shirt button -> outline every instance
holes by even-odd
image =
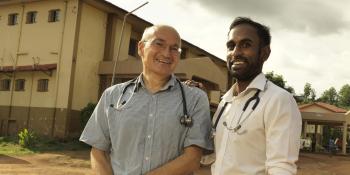
[[[151,135],[148,135],[147,138],[150,139],[151,137]]]
[[[153,115],[154,114],[149,114],[149,117],[152,117]]]
[[[148,162],[149,158],[150,157],[145,157],[145,161],[146,159]]]

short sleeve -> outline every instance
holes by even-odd
[[[195,145],[209,151],[213,150],[213,139],[210,138],[211,127],[210,108],[208,99],[206,95],[203,91],[197,90],[199,91],[198,96],[198,98],[191,99],[191,103],[194,103],[194,106],[192,112],[188,114],[192,116],[193,121],[193,125],[188,130],[184,144],[185,147],[193,145]]]
[[[102,95],[93,113],[87,123],[83,131],[79,140],[85,143],[101,150],[108,151],[110,148],[111,143],[110,142],[110,137],[108,124],[107,113],[108,109],[107,102],[107,97],[108,91],[106,90]]]

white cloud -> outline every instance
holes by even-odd
[[[272,53],[269,59],[265,64],[264,68],[264,72],[273,71],[278,74],[281,74],[290,86],[294,87],[297,93],[302,93],[304,84],[309,81],[319,96],[325,90],[333,86],[338,90],[345,84],[350,84],[350,17],[349,6],[350,8],[350,1],[346,0],[296,0],[292,1],[274,0],[194,0],[190,1],[180,0],[165,1],[161,0],[150,0],[149,4],[136,11],[135,14],[144,19],[153,23],[165,23],[173,26],[178,29],[183,38],[188,41],[225,60],[225,45],[228,28],[232,20],[238,16],[247,16],[270,27],[272,36]],[[129,11],[146,1],[143,0],[110,0],[115,4]]]

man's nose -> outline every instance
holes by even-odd
[[[241,48],[237,46],[238,47],[235,47],[231,52],[233,53],[231,53],[234,59],[235,58],[239,56],[241,56],[242,52]]]
[[[229,59],[227,60],[231,60],[229,61],[236,59],[236,58],[241,56],[242,54],[242,52],[240,48],[236,47],[232,50],[229,50],[227,55]]]
[[[161,51],[162,55],[166,57],[170,57],[171,53],[171,51],[170,46],[165,46],[165,47],[161,49]]]

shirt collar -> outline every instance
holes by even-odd
[[[265,88],[267,81],[267,79],[263,73],[261,73],[255,77],[250,83],[246,89],[242,92],[242,94],[246,94],[246,93],[251,91],[253,89],[258,89],[262,91],[264,91],[267,89]],[[233,89],[235,88],[236,84],[234,84],[230,89],[222,98],[223,101],[227,102],[231,102],[233,99]]]
[[[267,82],[267,80],[264,74],[262,73],[260,73],[260,74],[256,76],[253,80],[248,86],[245,91],[252,89],[258,89],[262,91],[265,91],[265,86]]]
[[[176,78],[174,74],[171,74],[171,76],[169,80],[160,90],[161,91],[167,90],[174,86],[176,82]],[[139,79],[138,84],[138,86],[141,86],[146,89],[146,88],[143,78],[142,73],[141,73],[138,78]]]

